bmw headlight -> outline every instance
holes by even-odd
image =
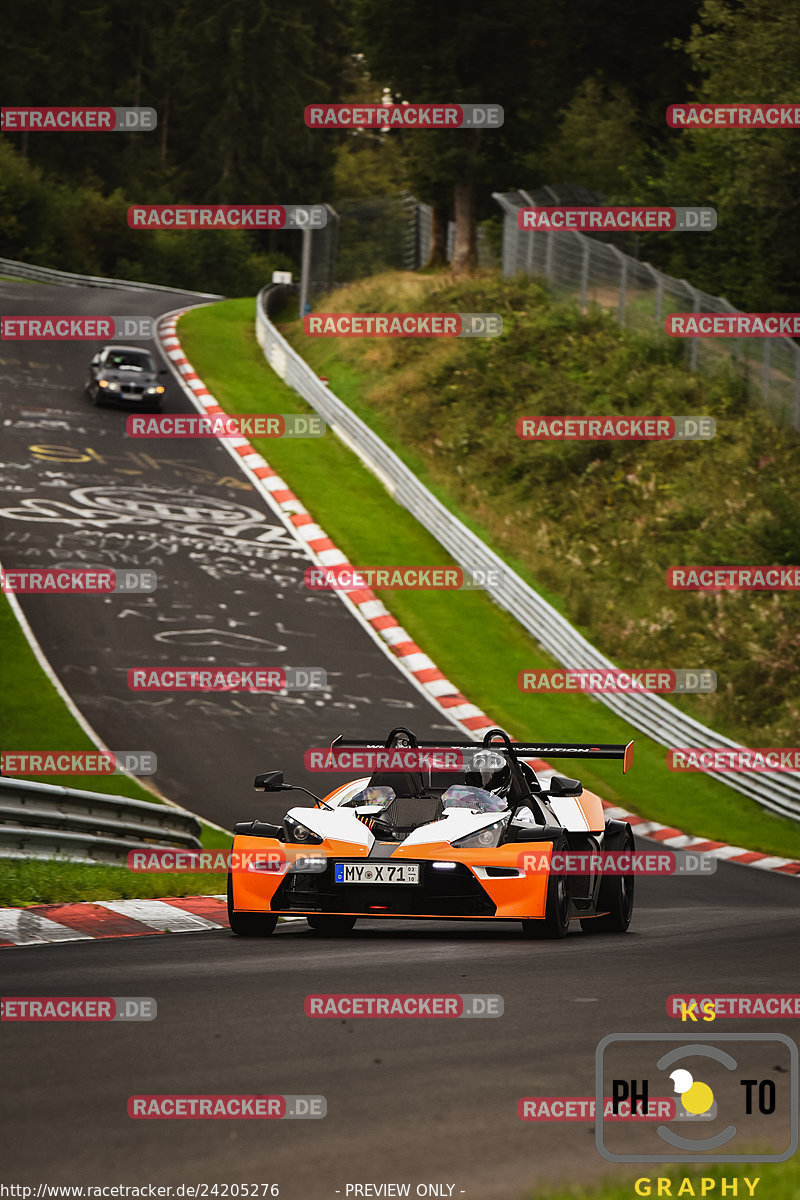
[[[289,842],[311,845],[317,845],[322,844],[324,839],[315,833],[302,823],[291,817],[287,816],[284,820],[286,835],[286,841]]]
[[[454,848],[492,848],[498,846],[500,841],[505,824],[505,820],[501,820],[494,823],[451,843]]]
[[[145,394],[150,395],[163,394],[165,390],[164,386],[151,386],[146,389]]]
[[[102,378],[97,381],[99,387],[108,389],[110,391],[119,391],[120,387],[119,383],[109,381]]]

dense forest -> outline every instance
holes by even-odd
[[[464,0],[457,10],[424,0],[180,0],[175,4],[32,0],[7,6],[0,60],[3,105],[148,105],[158,110],[158,128],[148,133],[7,133],[0,137],[0,255],[65,268],[247,295],[273,266],[291,266],[300,251],[291,235],[130,230],[124,215],[135,201],[333,203],[410,192],[435,208],[433,262],[442,261],[445,222],[457,218],[454,271],[467,274],[474,267],[477,223],[499,218],[492,191],[559,183],[584,184],[608,202],[715,206],[720,220],[714,236],[644,235],[638,254],[750,311],[800,309],[800,158],[797,131],[675,131],[665,124],[668,104],[696,98],[719,102],[792,100],[800,83],[800,25],[794,0],[678,0],[670,6],[643,6],[630,0],[527,0],[494,0],[493,5]],[[506,121],[499,131],[319,131],[303,124],[307,103],[381,98],[502,103]]]

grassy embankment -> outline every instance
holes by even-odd
[[[0,907],[81,900],[209,894],[218,894],[225,891],[225,874],[168,873],[160,874],[134,873],[121,866],[53,861],[0,859]],[[95,749],[37,662],[5,596],[0,596],[0,635],[6,679],[15,683],[0,690],[0,727],[3,731],[2,750],[51,751],[90,751]],[[73,788],[118,795],[153,802],[158,798],[127,775],[48,777],[47,781]],[[204,848],[230,846],[231,837],[204,823],[202,837]]]
[[[732,666],[721,655],[708,616],[721,611],[728,625],[740,597],[676,596],[663,586],[666,563],[724,560],[719,553],[698,558],[689,511],[705,502],[709,474],[721,489],[726,468],[716,465],[720,447],[728,447],[734,421],[761,430],[760,416],[736,396],[735,381],[707,382],[688,374],[675,360],[674,347],[625,335],[600,313],[585,318],[565,305],[550,307],[538,286],[485,279],[453,289],[436,278],[401,275],[351,286],[339,299],[341,309],[372,311],[500,311],[506,322],[506,338],[492,342],[404,343],[294,339],[321,375],[413,467],[444,503],[497,549],[507,561],[622,664],[714,667],[727,694]],[[480,592],[390,592],[381,596],[416,641],[469,698],[518,738],[627,741],[634,731],[599,702],[585,695],[531,696],[516,689],[519,670],[556,665],[511,618]],[[255,439],[256,445],[355,564],[449,564],[448,555],[335,437],[308,440]],[[700,774],[675,775],[666,769],[664,748],[637,734],[635,769],[623,778],[616,764],[580,764],[583,781],[611,801],[696,834],[788,856],[800,856],[800,828]],[[194,311],[181,320],[179,332],[188,357],[221,404],[230,412],[310,412],[267,366],[255,338],[252,300],[237,300]],[[711,412],[722,429],[716,444],[517,444],[510,420],[524,412],[580,412],[581,389],[592,391],[595,411],[626,409],[662,413]],[[791,471],[780,435],[772,431],[778,481]],[[760,485],[743,447],[735,437],[729,455],[740,458],[750,487]],[[679,507],[658,561],[653,527],[660,529],[675,505]],[[606,633],[629,625],[641,638],[610,646]],[[665,508],[647,509],[640,497],[665,490]],[[745,604],[770,610],[780,597],[749,597]],[[675,645],[655,636],[663,625],[682,633]],[[699,716],[712,721],[711,697],[697,698]],[[649,615],[642,616],[636,581],[649,598]],[[752,727],[751,744],[766,744],[762,727]],[[647,622],[655,626],[650,644],[641,629]],[[562,395],[556,389],[571,378],[575,384]],[[592,371],[583,360],[588,354],[598,360]]]

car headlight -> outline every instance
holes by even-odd
[[[493,848],[499,844],[505,824],[505,820],[500,820],[494,823],[451,843],[454,848]]]
[[[286,832],[286,841],[295,843],[321,845],[324,839],[300,822],[293,818],[287,816],[284,820]]]
[[[108,388],[109,391],[113,391],[117,392],[120,391],[120,383],[102,380],[99,382],[101,386]]]
[[[163,394],[165,390],[164,386],[152,386],[147,388],[145,394],[150,395]]]

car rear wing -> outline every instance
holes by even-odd
[[[515,758],[568,758],[622,760],[624,774],[632,767],[634,741],[624,744],[554,743],[513,742],[504,731],[497,729],[488,730],[480,743],[442,738],[435,741],[418,741],[412,733],[405,729],[394,729],[383,743],[372,740],[344,739],[341,735],[333,741],[331,747],[364,748],[378,749],[401,745],[413,746],[422,749],[489,749],[502,753],[507,753]],[[493,739],[498,737],[503,739],[499,742]]]
[[[520,757],[602,759],[623,760],[623,774],[629,770],[633,761],[634,741],[624,744],[585,744],[513,743],[515,753]]]

